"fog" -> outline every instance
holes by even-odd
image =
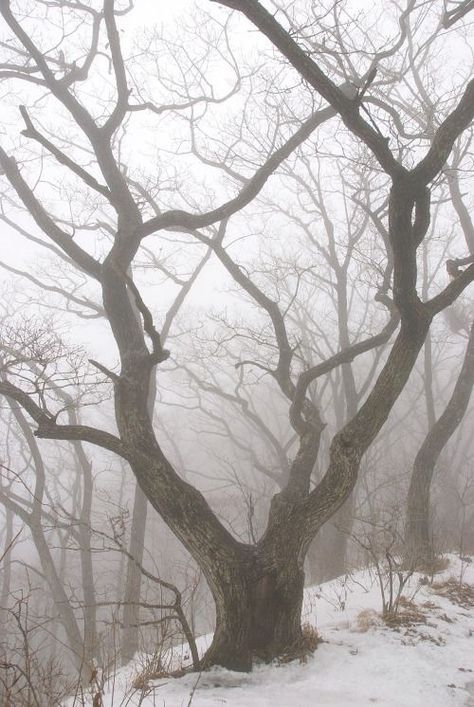
[[[374,567],[383,588],[421,573],[432,580],[449,552],[467,563],[474,552],[474,459],[472,386],[474,382],[473,286],[474,272],[473,163],[472,2],[310,2],[306,0],[182,0],[174,4],[104,0],[18,0],[0,3],[0,69],[2,121],[0,136],[0,323],[0,703],[7,705],[120,705],[126,698],[106,688],[132,659],[138,675],[127,700],[144,705],[150,680],[219,668],[245,673],[261,663],[305,658],[314,651],[311,629],[300,622],[305,588]],[[187,662],[176,663],[176,649],[184,644]],[[383,603],[382,620],[399,610]]]

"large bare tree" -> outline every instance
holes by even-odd
[[[125,58],[119,23],[124,10],[107,0],[100,7],[66,0],[38,0],[30,9],[2,0],[0,12],[8,31],[0,77],[16,87],[27,85],[32,93],[24,92],[22,144],[44,156],[50,169],[54,161],[89,194],[89,209],[81,216],[76,213],[72,189],[69,220],[55,215],[40,178],[36,186],[26,160],[16,160],[12,145],[0,149],[0,167],[7,183],[35,222],[44,240],[100,288],[104,309],[121,362],[117,372],[100,362],[93,362],[113,387],[116,433],[90,425],[62,422],[60,405],[39,386],[32,389],[13,366],[3,372],[0,393],[22,407],[36,423],[37,438],[87,442],[117,454],[128,462],[145,496],[202,568],[217,606],[214,638],[202,664],[249,670],[254,654],[271,658],[302,644],[301,611],[304,578],[303,565],[309,545],[319,529],[347,500],[356,482],[361,458],[379,432],[409,378],[434,316],[454,301],[474,278],[474,264],[468,267],[434,297],[424,302],[417,293],[417,251],[429,228],[431,192],[458,137],[469,127],[474,116],[474,81],[453,87],[422,133],[412,136],[390,101],[379,98],[390,71],[383,68],[405,44],[407,19],[422,11],[423,3],[410,0],[399,18],[400,30],[390,49],[377,47],[356,67],[353,62],[354,48],[333,52],[322,52],[321,63],[305,37],[308,25],[282,12],[280,21],[256,0],[213,0],[210,7],[225,6],[243,15],[275,49],[275,61],[287,71],[286,91],[301,89],[309,116],[296,119],[292,135],[278,119],[273,126],[279,137],[261,157],[259,166],[242,181],[232,168],[232,146],[228,149],[227,176],[238,186],[234,196],[225,201],[215,200],[207,210],[178,194],[178,179],[170,193],[175,209],[154,194],[152,206],[141,183],[124,166],[120,140],[128,129],[131,114],[146,111],[153,116],[192,110],[202,104],[207,109],[236,94],[231,88],[222,99],[208,83],[204,64],[200,73],[203,95],[178,89],[170,104],[146,97]],[[266,529],[256,543],[239,542],[215,514],[201,492],[179,476],[166,454],[152,421],[150,397],[157,367],[162,367],[170,356],[134,276],[133,266],[147,239],[163,238],[168,231],[185,233],[211,249],[224,268],[271,322],[277,355],[274,364],[266,367],[288,400],[289,422],[297,436],[297,448],[284,486],[272,499]],[[392,259],[393,277],[381,293],[384,299],[390,289],[393,313],[382,332],[348,345],[319,364],[302,368],[289,335],[282,309],[237,262],[228,248],[228,233],[238,216],[259,194],[272,174],[315,130],[329,120],[338,121],[344,148],[373,165],[389,198],[385,229]],[[311,481],[324,424],[308,389],[318,377],[387,341],[399,319],[398,333],[379,374],[362,404],[332,439],[326,472],[314,487]],[[41,128],[41,106],[58,109],[58,119],[67,121],[68,135]],[[108,213],[107,235],[90,246],[83,233],[98,227],[98,211]],[[114,83],[112,87],[98,68],[106,54]],[[442,36],[443,5],[436,2],[438,21],[434,37]],[[89,97],[100,80],[103,89],[89,108]],[[390,128],[389,137],[378,127],[377,118]],[[375,114],[366,108],[373,90]],[[51,19],[51,37],[42,30]],[[314,16],[312,21],[317,29],[321,18]],[[235,68],[232,52],[227,63]],[[90,45],[84,54],[87,31]]]

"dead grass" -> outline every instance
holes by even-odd
[[[474,607],[474,586],[472,585],[460,582],[456,578],[452,577],[443,582],[439,582],[431,584],[431,589],[433,593],[439,596],[448,598],[452,603],[466,609]]]
[[[418,644],[421,642],[428,642],[433,644],[437,646],[442,646],[446,645],[445,639],[440,635],[434,635],[417,631],[413,628],[408,628],[405,632],[402,641],[402,645],[408,645],[413,646]]]
[[[360,612],[356,617],[354,625],[351,627],[352,631],[360,633],[365,633],[376,626],[380,626],[382,622],[382,619],[379,613],[372,609],[365,609]]]
[[[319,644],[323,642],[315,627],[308,623],[302,625],[302,634],[300,640],[295,643],[287,652],[278,658],[278,662],[281,664],[287,663],[298,660],[304,664],[307,660],[308,656],[315,652]]]
[[[383,618],[385,624],[391,628],[399,629],[400,627],[404,627],[423,624],[428,624],[428,619],[421,606],[417,605],[414,601],[402,596],[400,599],[398,609],[396,612],[386,612]]]

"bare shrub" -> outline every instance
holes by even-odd
[[[35,635],[44,623],[45,619],[38,619],[30,609],[31,595],[19,595],[9,608],[3,607],[0,610],[2,614],[3,634],[0,646],[0,703],[5,707],[59,707],[65,697],[73,691],[73,683],[60,660],[47,655]]]
[[[365,552],[368,563],[374,568],[382,601],[382,616],[391,618],[398,613],[403,592],[416,567],[414,563],[407,566],[402,550],[403,546],[403,539],[399,529],[399,521],[401,515],[398,509],[390,509],[379,516],[379,520],[362,520],[360,531],[352,533],[352,538]]]

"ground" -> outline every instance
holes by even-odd
[[[306,591],[304,621],[315,627],[322,641],[315,652],[304,662],[297,661],[275,665],[259,665],[248,675],[217,669],[201,674],[189,674],[177,679],[169,677],[143,683],[143,690],[132,690],[131,685],[144,661],[143,656],[119,672],[104,688],[103,707],[133,706],[190,707],[320,707],[368,707],[373,704],[385,707],[451,707],[474,705],[474,561],[470,558],[460,559],[450,554],[448,567],[433,577],[415,574],[405,588],[399,617],[395,617],[388,627],[381,617],[382,600],[374,569],[362,570]],[[204,649],[209,637],[201,637],[199,649]],[[74,706],[71,699],[66,707]]]

